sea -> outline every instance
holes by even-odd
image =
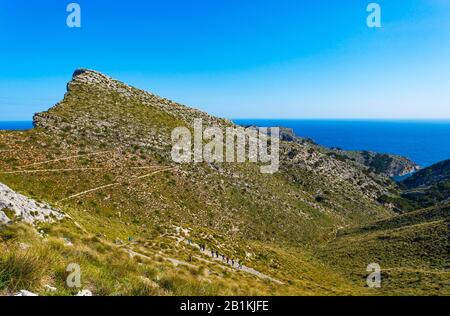
[[[0,121],[0,130],[27,130],[33,128],[33,122],[31,121]]]
[[[315,120],[293,119],[232,119],[235,123],[243,126],[252,125],[264,127],[275,127],[280,126],[293,129],[298,136],[310,138],[319,144],[328,147],[337,147],[347,150],[366,150],[405,156],[421,166],[426,167],[438,162],[450,159],[450,120]],[[34,126],[31,121],[0,121],[0,130],[25,130],[30,129]]]
[[[328,147],[337,147],[347,150],[366,150],[405,156],[421,166],[426,167],[441,161],[450,159],[450,120],[340,120],[268,119],[234,119],[234,123],[245,126],[250,125],[265,127],[274,127],[279,126],[293,129],[298,136],[310,138],[319,144]]]

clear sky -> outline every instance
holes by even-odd
[[[372,29],[366,26],[366,6],[373,1],[353,0],[198,0],[78,0],[82,11],[82,27],[74,30],[66,26],[66,5],[72,1],[0,0],[0,120],[30,120],[34,112],[45,110],[62,98],[73,70],[80,67],[98,70],[133,85],[219,116],[231,118],[450,118],[450,0],[379,0],[382,10],[382,28]]]

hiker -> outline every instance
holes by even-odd
[[[234,259],[231,260],[232,264],[231,263],[232,267],[234,267],[234,263],[235,263]]]
[[[229,263],[229,258],[227,256],[226,261],[228,265]]]

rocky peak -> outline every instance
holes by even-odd
[[[124,94],[130,97],[134,94],[144,93],[148,96],[153,98],[157,96],[147,92],[141,91],[125,84],[108,76],[96,71],[88,69],[78,69],[73,72],[72,80],[68,84],[68,93],[74,85],[91,85],[95,86],[100,89],[109,90]]]
[[[122,121],[122,124],[126,120],[129,125],[137,123],[153,112],[147,120],[148,125],[169,125],[173,123],[192,126],[194,118],[202,118],[205,125],[226,126],[233,125],[229,120],[214,117],[205,112],[178,103],[149,92],[133,87],[94,70],[82,68],[74,71],[72,79],[67,85],[67,92],[62,101],[45,112],[34,114],[34,126],[54,129],[67,128],[67,124],[76,124],[80,117],[89,117],[91,121]],[[165,115],[164,124],[159,120]],[[66,122],[62,125],[54,126],[62,121]]]
[[[98,73],[96,72],[88,69],[82,68],[83,69],[79,69],[75,70],[72,77],[74,78],[78,76],[88,72],[93,73]]]

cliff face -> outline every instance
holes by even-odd
[[[379,153],[368,151],[339,151],[338,149],[337,153],[345,155],[351,159],[360,163],[369,168],[370,171],[389,177],[393,177],[402,176],[409,174],[421,169],[418,165],[409,159],[398,155],[387,154]]]

